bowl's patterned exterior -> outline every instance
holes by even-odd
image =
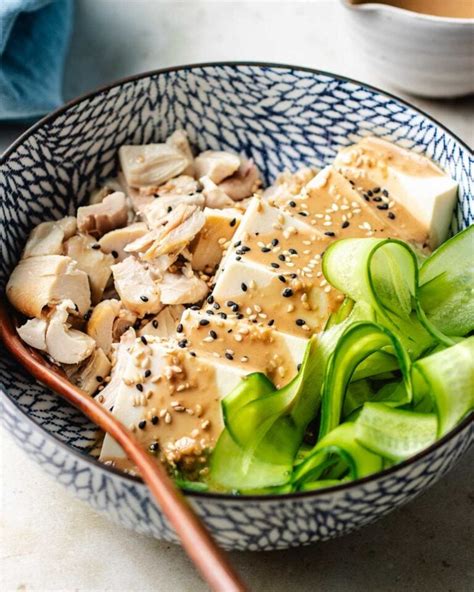
[[[254,158],[268,181],[285,168],[295,169],[303,165],[321,166],[332,159],[338,147],[353,142],[363,135],[376,134],[431,156],[460,183],[459,205],[453,218],[453,231],[473,223],[473,158],[468,148],[440,125],[396,98],[361,84],[329,74],[285,66],[218,64],[178,68],[135,77],[75,102],[38,123],[6,153],[0,166],[0,286],[2,290],[31,227],[39,222],[73,213],[91,189],[116,170],[116,150],[121,144],[161,141],[177,127],[185,128],[198,149],[217,148],[241,151]],[[354,483],[331,489],[288,496],[240,498],[214,494],[189,494],[191,500],[220,544],[229,549],[265,550],[306,544],[340,535],[372,521],[418,494],[449,470],[473,442],[474,430],[472,418],[466,418],[453,432],[418,456],[382,473]],[[118,523],[142,533],[172,541],[177,539],[140,481],[99,464],[90,454],[95,436],[94,428],[80,413],[28,377],[2,349],[0,353],[0,400],[4,424],[21,447],[51,474],[75,494]]]

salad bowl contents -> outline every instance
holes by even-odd
[[[24,341],[64,366],[72,380],[110,409],[179,482],[191,488],[231,491],[236,493],[296,491],[335,485],[375,473],[422,450],[451,429],[474,408],[474,337],[467,337],[474,328],[473,225],[444,243],[456,201],[457,184],[428,159],[371,136],[339,151],[333,163],[318,172],[310,168],[280,175],[275,184],[263,191],[256,164],[231,152],[206,150],[195,158],[185,132],[179,129],[163,143],[120,147],[120,173],[90,194],[89,204],[79,208],[76,215],[35,226],[5,289],[12,304],[30,318],[17,330]],[[115,440],[106,433],[99,459],[134,474],[135,468]]]
[[[376,517],[417,492],[409,475],[421,470],[423,487],[436,455],[454,461],[471,440],[474,389],[473,231],[470,218],[452,231],[453,212],[465,194],[465,179],[445,160],[440,167],[429,157],[384,139],[378,128],[331,145],[331,157],[309,140],[289,172],[281,152],[261,151],[257,135],[245,145],[216,144],[205,129],[201,133],[178,120],[166,125],[166,132],[141,138],[119,134],[105,153],[118,167],[105,166],[98,177],[85,166],[79,200],[50,222],[40,217],[25,239],[18,239],[3,281],[7,297],[24,319],[18,331],[22,339],[64,369],[68,377],[130,428],[157,463],[163,463],[176,482],[195,499],[196,508],[220,543],[229,548],[277,548],[332,536]],[[73,459],[112,487],[148,498],[132,464],[111,436],[85,435],[90,455]],[[175,539],[154,508],[142,500],[140,531]],[[360,508],[359,496],[378,492],[381,483],[393,483],[398,498]],[[121,496],[105,503],[105,511],[137,529],[137,518],[125,518],[130,504]],[[321,518],[306,530],[291,533],[291,515],[313,516],[316,511]],[[267,539],[266,506],[277,512],[277,538]],[[189,70],[187,84],[204,83],[207,67]],[[279,81],[280,72],[253,66],[256,73]],[[298,74],[294,83],[312,84],[314,73]],[[239,530],[254,511],[260,526]],[[89,497],[95,507],[103,507],[94,484]],[[334,90],[316,93],[323,102]],[[236,66],[231,76],[248,76]],[[460,444],[448,453],[448,442]],[[193,122],[192,103],[186,117]],[[270,126],[282,120],[269,116]],[[77,419],[66,425],[74,432]]]

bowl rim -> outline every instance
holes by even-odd
[[[349,77],[320,69],[283,63],[252,61],[215,61],[180,65],[151,70],[122,78],[80,95],[43,117],[19,136],[0,156],[0,165],[4,164],[15,150],[41,127],[52,122],[72,107],[119,86],[162,74],[200,68],[223,67],[256,67],[300,71],[331,78],[358,85],[395,100],[430,120],[473,155],[473,151],[466,143],[444,125],[422,110],[414,106],[407,101],[391,93],[374,86]],[[247,501],[262,502],[274,502],[327,496],[329,494],[343,492],[355,487],[371,483],[417,463],[421,459],[440,448],[474,422],[474,412],[470,412],[459,424],[431,445],[415,455],[395,465],[366,477],[331,487],[315,490],[278,494],[239,495],[216,492],[197,492],[182,487],[183,493],[188,497],[204,500],[218,500],[239,503]],[[14,399],[2,389],[0,391],[28,422],[44,433],[46,438],[54,441],[57,445],[85,462],[93,465],[97,469],[116,476],[132,483],[145,485],[141,477],[131,475],[109,465],[103,463],[88,453],[75,448],[63,441],[29,416]]]

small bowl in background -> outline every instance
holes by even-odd
[[[380,79],[396,88],[418,96],[437,98],[456,97],[474,93],[474,19],[441,17],[423,14],[375,2],[355,4],[348,0],[341,0],[345,8],[346,23],[351,34],[365,59],[377,73]]]

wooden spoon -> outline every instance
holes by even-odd
[[[162,466],[154,460],[141,445],[132,433],[105,408],[86,393],[71,383],[60,369],[50,364],[37,352],[24,345],[17,333],[14,322],[14,313],[6,303],[0,299],[0,337],[11,354],[33,377],[53,390],[80,410],[100,428],[111,435],[121,446],[129,458],[137,467],[141,476],[158,504],[178,535],[185,550],[211,589],[217,592],[245,592],[247,588],[232,567],[223,551],[219,548],[203,524],[180,491],[176,487]]]

